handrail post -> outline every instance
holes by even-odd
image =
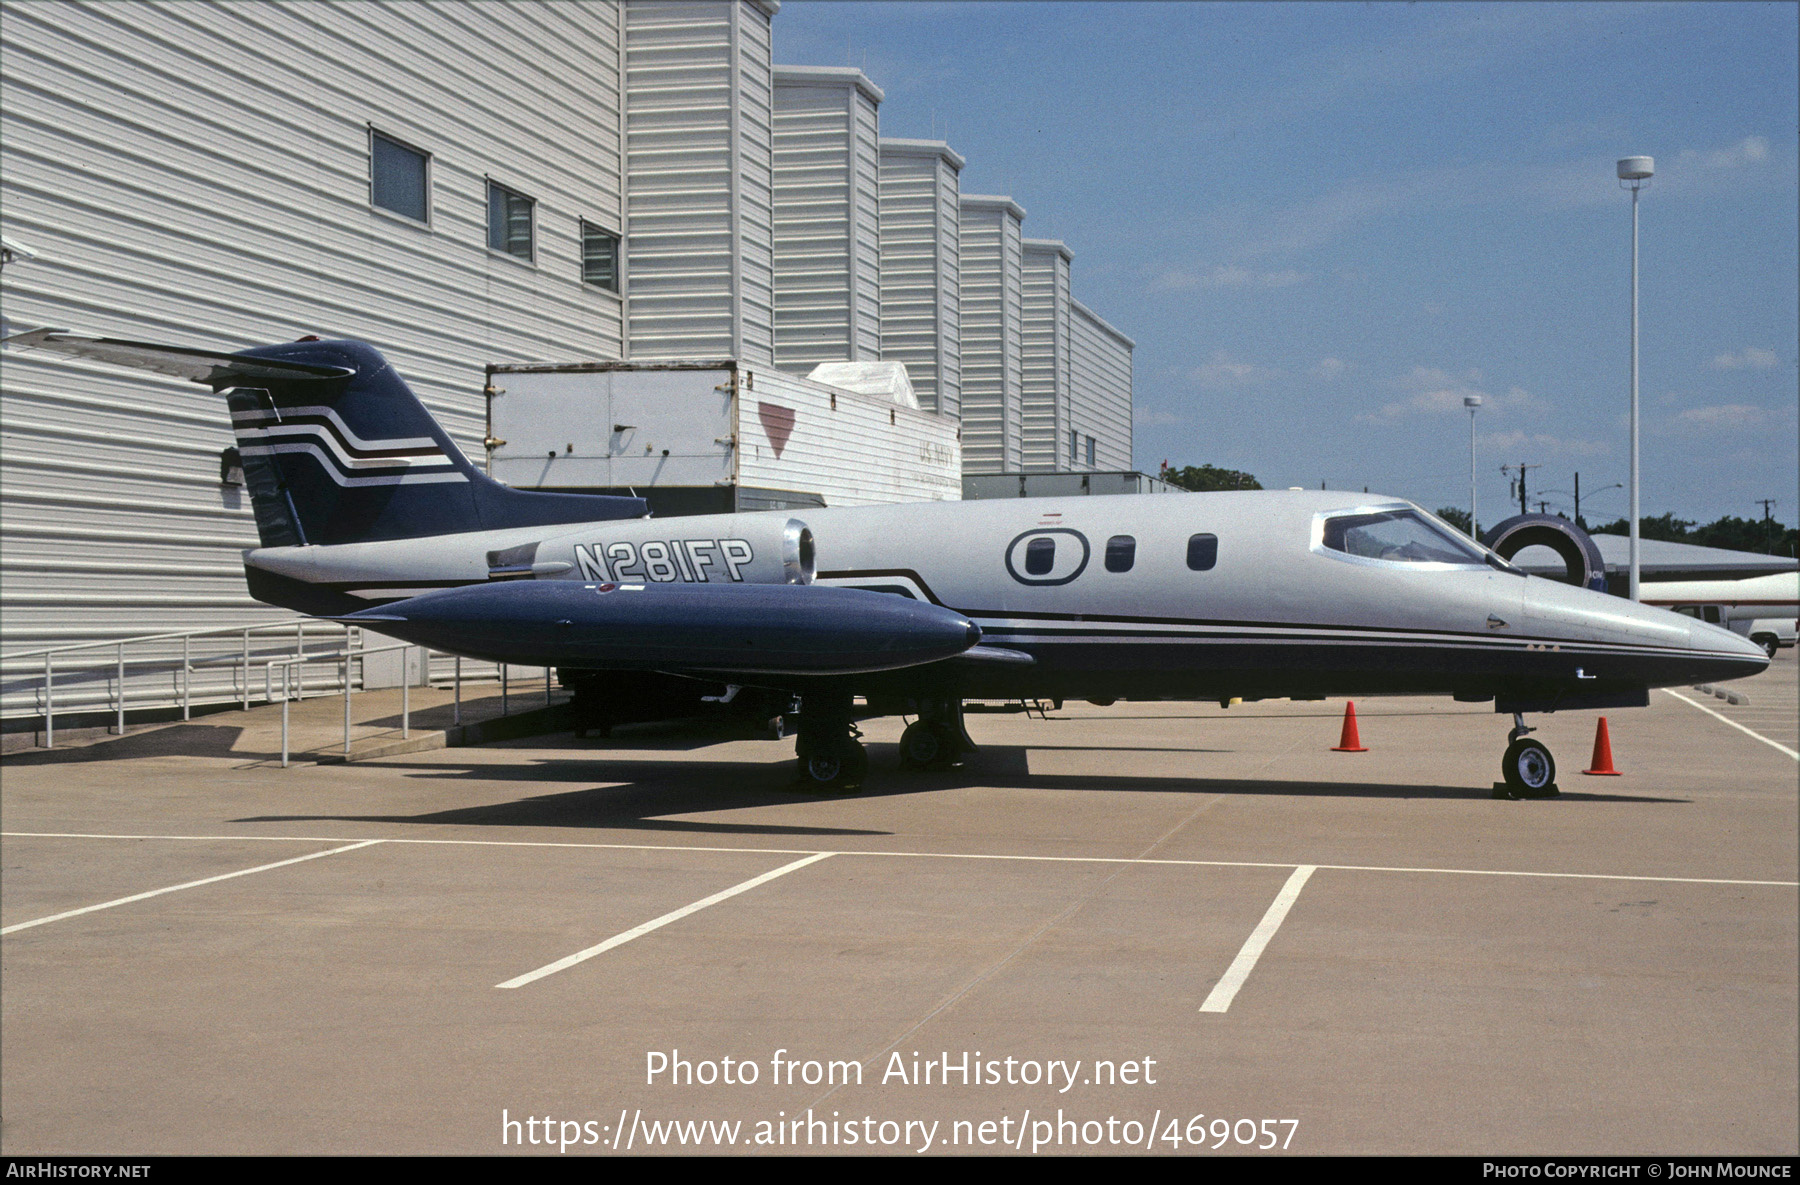
[[[47,651],[45,656],[45,749],[54,748],[53,669],[53,653]]]
[[[508,712],[508,664],[500,663],[502,699],[502,717],[506,716]]]
[[[304,641],[303,637],[304,621],[296,621],[296,648],[295,657],[299,659],[304,659]],[[304,684],[303,671],[300,663],[296,663],[295,668],[298,676],[295,687],[296,698],[304,700]]]
[[[184,634],[183,639],[182,705],[182,717],[185,722],[191,719],[191,704],[190,689],[191,667],[191,636]]]
[[[545,672],[545,706],[547,710],[551,705],[552,687],[551,689],[552,668],[546,665]]]
[[[346,761],[348,761],[351,745],[351,721],[350,654],[346,652],[343,665],[343,703],[344,745],[343,750]]]
[[[409,668],[411,648],[410,646],[402,650],[402,740],[409,739],[410,733],[410,672]]]
[[[250,627],[246,626],[242,633],[243,645],[242,650],[243,672],[242,695],[242,710],[248,711],[250,704]]]
[[[461,700],[462,656],[455,656],[453,686],[453,726],[461,726]]]
[[[124,642],[119,642],[117,652],[117,667],[118,689],[116,734],[122,736],[125,732],[125,673]]]
[[[288,669],[284,668],[284,681],[282,701],[282,729],[281,768],[285,769],[289,767],[289,704],[288,683],[289,673]]]

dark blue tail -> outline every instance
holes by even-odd
[[[646,502],[638,498],[520,491],[497,484],[470,463],[377,350],[359,341],[301,341],[246,350],[232,356],[352,370],[348,377],[223,377],[216,381],[226,393],[261,540],[264,546],[343,544],[505,528],[639,517],[648,512]]]

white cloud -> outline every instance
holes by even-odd
[[[1765,409],[1751,405],[1729,404],[1686,409],[1675,417],[1682,426],[1702,430],[1733,430],[1759,426],[1769,420]]]
[[[1309,369],[1308,373],[1313,377],[1322,381],[1332,381],[1343,375],[1349,368],[1348,364],[1335,357],[1326,357]]]
[[[1209,361],[1188,371],[1188,378],[1202,387],[1214,389],[1235,388],[1265,383],[1281,374],[1279,370],[1232,359],[1224,350],[1215,352]]]
[[[1769,158],[1769,143],[1765,137],[1753,135],[1726,147],[1707,150],[1684,149],[1677,157],[1677,164],[1687,166],[1701,166],[1712,169],[1735,168],[1750,164],[1760,164]]]
[[[1201,271],[1173,270],[1165,273],[1152,282],[1152,290],[1168,291],[1194,289],[1231,289],[1242,288],[1275,289],[1301,283],[1309,277],[1293,269],[1270,272],[1258,272],[1238,266],[1221,264]]]
[[[1749,347],[1737,353],[1721,353],[1712,360],[1713,367],[1726,370],[1747,369],[1768,369],[1777,365],[1778,359],[1774,351]]]
[[[1366,422],[1392,421],[1411,414],[1430,414],[1464,411],[1466,397],[1475,396],[1482,400],[1481,410],[1485,413],[1501,410],[1535,411],[1544,407],[1543,401],[1516,385],[1496,396],[1477,385],[1482,381],[1481,372],[1473,368],[1457,376],[1440,368],[1416,366],[1411,371],[1394,382],[1395,387],[1411,393],[1408,399],[1385,404],[1377,414],[1358,417]]]
[[[1611,446],[1604,442],[1568,439],[1542,433],[1531,433],[1516,430],[1507,432],[1491,433],[1480,437],[1480,442],[1484,447],[1500,450],[1513,450],[1528,448],[1534,451],[1535,456],[1545,452],[1578,456],[1603,455],[1611,452]]]
[[[1134,410],[1133,420],[1135,425],[1152,426],[1161,426],[1172,425],[1183,422],[1183,417],[1167,411],[1154,410],[1140,406]]]

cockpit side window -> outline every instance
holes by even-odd
[[[1324,521],[1321,543],[1327,549],[1362,558],[1411,563],[1482,564],[1483,553],[1434,524],[1414,510],[1396,510],[1334,516]]]

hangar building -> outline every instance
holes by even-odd
[[[37,252],[0,275],[8,322],[227,351],[313,333],[375,342],[469,455],[484,457],[487,366],[584,360],[729,359],[806,374],[820,361],[904,360],[924,411],[960,422],[967,472],[1063,472],[1130,467],[1131,343],[1075,299],[1070,248],[1023,239],[1017,202],[961,194],[963,159],[948,143],[881,138],[881,89],[859,70],[773,64],[774,0],[578,0],[555,4],[436,2],[10,2],[0,5],[0,228]],[[0,521],[0,712],[13,719],[38,712],[34,679],[44,648],[285,619],[247,596],[237,552],[256,543],[248,501],[220,462],[232,441],[223,405],[199,387],[26,350],[0,353],[5,470]],[[166,689],[132,690],[133,707],[170,700]]]

